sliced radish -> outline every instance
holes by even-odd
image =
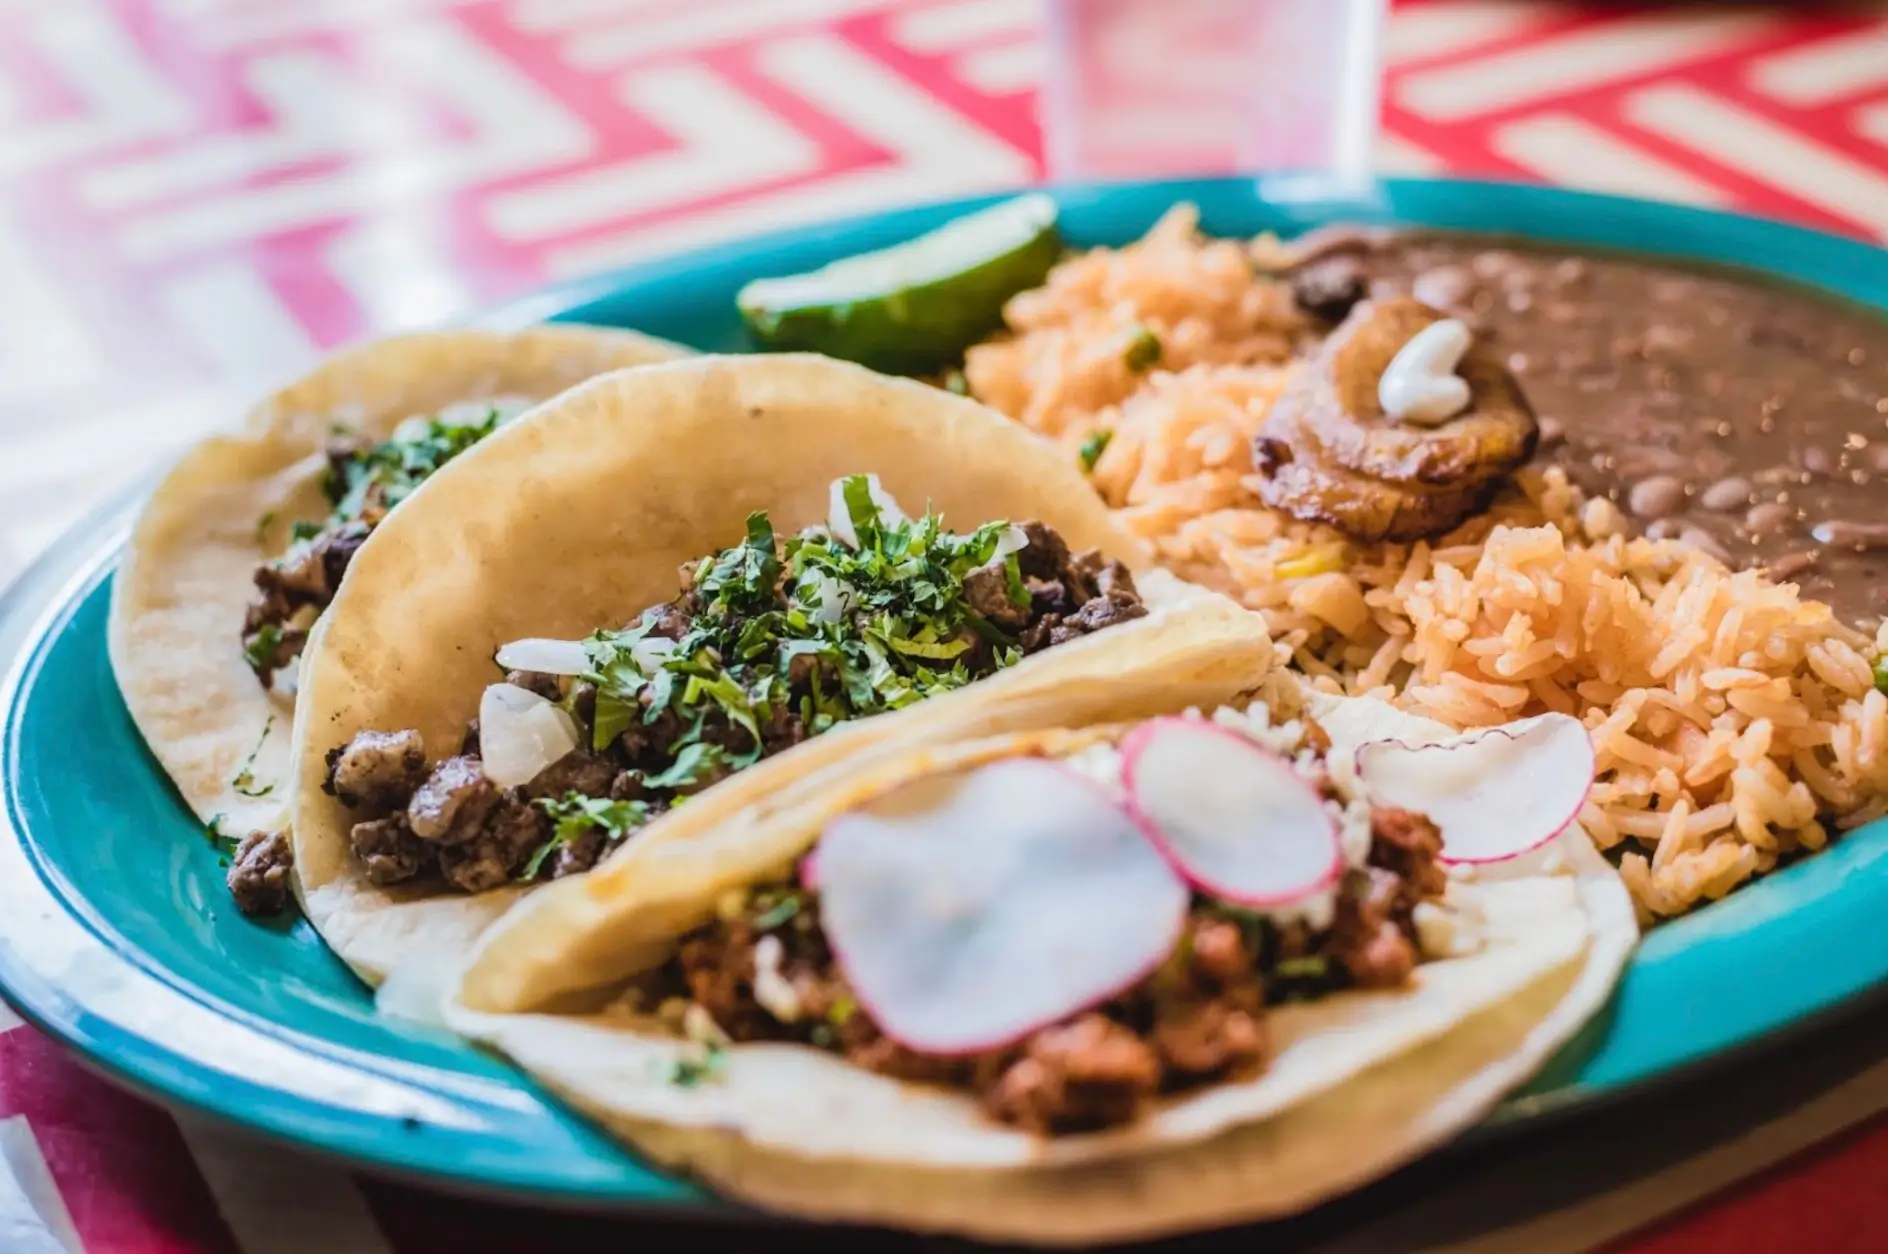
[[[578,746],[577,726],[569,714],[538,694],[511,684],[494,684],[485,689],[479,708],[480,755],[486,777],[501,788],[523,785]]]
[[[1129,805],[1178,871],[1203,892],[1236,905],[1271,908],[1297,902],[1335,883],[1344,868],[1336,823],[1314,786],[1296,772],[1288,761],[1237,732],[1199,719],[1172,717],[1152,720],[1135,729],[1122,744],[1123,778]]]
[[[829,490],[829,514],[827,522],[832,535],[847,547],[857,549],[859,542],[844,495],[845,478],[833,480]],[[877,509],[880,522],[886,526],[894,526],[908,520],[898,504],[883,488],[877,474],[867,474],[868,496]]]
[[[1367,795],[1374,802],[1425,814],[1441,831],[1443,861],[1459,863],[1488,863],[1515,858],[1547,843],[1573,822],[1592,786],[1596,758],[1587,732],[1580,720],[1564,714],[1547,714],[1422,745],[1389,740],[1367,742],[1356,749],[1355,767]]]
[[[1086,781],[1041,759],[1015,759],[916,784],[829,825],[817,850],[822,926],[859,1003],[888,1036],[911,1049],[934,1055],[960,1055],[1001,1047],[1131,987],[1161,963],[1177,943],[1191,896],[1127,812]]]
[[[583,642],[542,638],[527,638],[502,645],[495,654],[496,664],[508,670],[518,670],[560,676],[579,676],[591,668]]]

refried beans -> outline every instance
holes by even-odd
[[[1313,280],[1328,307],[1332,290],[1378,299],[1407,294],[1468,324],[1495,346],[1540,418],[1538,461],[1558,465],[1588,494],[1609,498],[1642,534],[1692,543],[1738,568],[1761,567],[1852,622],[1875,621],[1888,612],[1888,513],[1879,504],[1888,467],[1888,320],[1859,307],[1754,275],[1502,240],[1407,232],[1370,236],[1355,232],[1331,240]]]

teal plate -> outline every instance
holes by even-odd
[[[627,1156],[502,1065],[437,1031],[374,1018],[371,998],[303,922],[265,927],[244,920],[227,901],[218,858],[135,732],[108,668],[105,635],[110,580],[140,497],[113,503],[57,544],[0,603],[5,812],[0,838],[0,984],[21,1013],[113,1079],[147,1095],[390,1174],[550,1203],[636,1207],[675,1214],[734,1216],[736,1210]],[[1876,824],[1728,899],[1651,934],[1607,1011],[1538,1078],[1466,1139],[1471,1142],[1646,1088],[1853,1007],[1888,982],[1888,826]],[[1504,233],[1756,267],[1888,309],[1888,253],[1856,242],[1756,219],[1549,189],[1468,182],[1390,181],[1347,196],[1299,179],[1083,187],[1059,192],[1065,232],[1075,244],[1125,244],[1178,200],[1195,202],[1211,234],[1293,233],[1337,218]],[[747,279],[806,270],[839,257],[901,241],[997,198],[988,196],[794,231],[552,288],[484,316],[480,324],[508,328],[553,318],[629,326],[709,351],[746,351],[732,297]]]

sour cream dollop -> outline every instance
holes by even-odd
[[[1473,341],[1473,332],[1460,320],[1446,319],[1423,328],[1401,348],[1384,371],[1379,384],[1379,402],[1387,416],[1397,421],[1424,426],[1436,426],[1462,413],[1471,403],[1470,385],[1455,373]]]

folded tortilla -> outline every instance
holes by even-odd
[[[349,852],[350,813],[322,788],[328,752],[362,730],[417,729],[429,747],[457,746],[487,684],[497,679],[493,651],[510,640],[584,637],[676,596],[678,566],[737,541],[748,513],[765,510],[782,536],[825,521],[834,479],[869,473],[910,510],[935,509],[953,529],[1034,518],[1051,526],[1074,550],[1099,549],[1134,572],[1148,615],[1039,652],[967,687],[837,727],[736,773],[644,827],[630,845],[667,841],[772,812],[799,785],[903,747],[1051,725],[1111,707],[1150,708],[1181,694],[1246,690],[1276,664],[1262,620],[1229,600],[1150,568],[1146,547],[1118,526],[1071,459],[1046,441],[969,399],[820,356],[703,356],[600,377],[513,423],[442,469],[364,543],[304,654],[295,727],[294,849],[300,902],[313,925],[363,979],[378,984],[398,963],[464,954],[485,926],[526,890],[515,886],[475,895],[373,886]],[[520,972],[520,987],[584,986],[600,976],[560,941],[546,941],[567,963],[561,972]],[[608,904],[614,879],[608,863],[537,890]],[[561,936],[591,913],[534,912],[547,932]],[[602,877],[593,897],[575,885]]]
[[[322,491],[323,450],[336,423],[373,440],[386,440],[402,421],[468,402],[504,399],[539,402],[601,372],[684,356],[688,349],[631,332],[574,325],[548,325],[512,333],[465,331],[415,334],[379,340],[338,354],[250,411],[239,432],[211,436],[190,450],[161,481],[140,517],[113,582],[109,630],[110,660],[129,711],[150,748],[197,816],[231,835],[279,826],[285,811],[293,696],[263,687],[245,661],[240,638],[257,566],[287,549],[294,524],[323,520],[330,506]]]
[[[1576,825],[1539,850],[1451,884],[1450,898],[1482,916],[1483,947],[1470,955],[1421,963],[1407,990],[1344,992],[1266,1012],[1275,1052],[1263,1073],[1163,1100],[1147,1117],[1113,1131],[1045,1139],[990,1122],[965,1093],[903,1084],[812,1047],[772,1043],[729,1046],[718,1079],[678,1086],[673,1068],[694,1047],[649,1020],[600,1009],[621,983],[577,996],[554,976],[568,967],[619,978],[660,964],[683,933],[712,917],[723,893],[773,876],[805,854],[829,821],[911,781],[1017,755],[1068,756],[1126,729],[1091,727],[1010,735],[917,750],[731,821],[688,842],[630,847],[600,875],[542,892],[487,932],[450,994],[443,1016],[452,1028],[505,1054],[560,1096],[654,1161],[699,1177],[732,1197],[811,1218],[888,1224],[998,1240],[1066,1244],[1137,1239],[1294,1213],[1376,1178],[1470,1125],[1534,1072],[1603,1005],[1639,935],[1625,886]],[[1372,738],[1426,743],[1454,733],[1377,701],[1304,696],[1332,742],[1331,762]],[[1292,701],[1274,680],[1262,688],[1281,714]],[[577,923],[548,927],[547,914]]]

